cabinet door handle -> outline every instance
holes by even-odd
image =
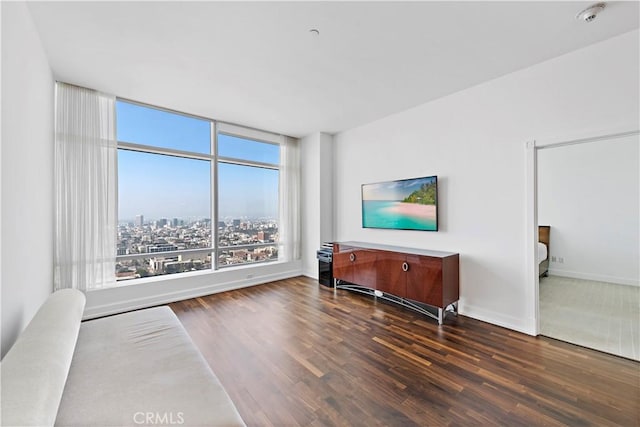
[[[403,262],[402,266],[402,270],[405,272],[407,272],[409,270],[409,266],[407,262]]]
[[[354,253],[351,253],[349,257],[349,258],[351,262],[355,261],[356,257]]]

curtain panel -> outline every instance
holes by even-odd
[[[84,291],[115,285],[115,276],[117,217],[117,153],[115,97],[84,88],[57,82],[56,87],[56,106],[54,168],[55,204],[54,289],[74,288]]]
[[[281,258],[285,261],[299,260],[301,256],[300,205],[300,175],[299,144],[297,139],[284,136],[280,146],[280,182],[279,180],[280,222],[279,228],[280,236],[280,246],[279,251],[283,254]]]

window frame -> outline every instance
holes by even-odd
[[[256,129],[219,121],[209,118],[152,105],[116,96],[116,102],[122,102],[205,121],[209,122],[210,136],[210,153],[208,154],[136,143],[117,139],[117,150],[123,150],[151,154],[206,161],[210,161],[210,212],[211,216],[210,229],[211,240],[210,247],[162,252],[163,256],[171,257],[186,254],[195,254],[210,253],[212,258],[210,273],[229,268],[242,268],[258,264],[279,262],[279,259],[226,265],[219,265],[219,254],[222,250],[237,249],[245,249],[274,246],[279,250],[282,243],[278,242],[225,246],[219,246],[219,238],[218,167],[220,163],[251,167],[255,167],[278,171],[278,180],[282,171],[282,166],[280,162],[274,163],[255,161],[231,157],[218,157],[218,135],[222,134],[251,141],[275,145],[281,148],[282,135]],[[116,263],[122,260],[132,260],[148,258],[150,253],[117,255],[117,240],[116,242]],[[156,279],[171,278],[188,272],[166,274],[150,276]],[[278,214],[278,233],[281,229],[280,218],[280,184],[277,192]],[[137,278],[119,281],[121,283],[142,280],[148,278]],[[116,118],[116,135],[117,133],[117,116]]]
[[[220,134],[267,144],[276,145],[281,148],[281,144],[275,140],[271,140],[256,133],[263,132],[255,129],[250,129],[252,136],[248,136],[237,131],[238,126],[225,123],[221,123],[221,126],[217,126],[215,138],[216,142],[215,146],[217,159],[215,167],[216,175],[216,183],[215,192],[216,202],[218,199],[218,190],[217,183],[219,183],[218,174],[218,165],[221,163],[251,167],[255,167],[272,170],[277,170],[279,175],[281,172],[281,163],[276,164],[229,157],[219,157],[217,152],[218,146],[218,135]],[[264,263],[276,262],[278,260],[268,260],[241,264],[219,265],[219,251],[224,250],[243,248],[254,248],[272,246],[276,246],[279,250],[280,242],[243,245],[225,246],[219,246],[219,242],[218,229],[217,225],[219,221],[218,203],[215,203],[216,206],[215,219],[215,270]],[[278,232],[280,229],[280,212],[278,212]],[[280,188],[278,188],[278,205],[280,205]]]

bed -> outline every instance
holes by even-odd
[[[547,277],[549,268],[549,256],[550,230],[550,226],[539,226],[539,234],[537,255],[538,259],[539,267],[539,277]]]

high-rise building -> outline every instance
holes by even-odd
[[[161,244],[147,245],[146,250],[147,253],[153,253],[166,252],[175,251],[178,249],[176,245],[168,244],[164,243],[166,244]]]
[[[233,221],[233,225],[234,229],[238,229],[240,227],[241,221],[240,219],[234,219]]]
[[[141,213],[140,215],[136,215],[135,221],[135,225],[138,227],[142,227],[144,224],[144,217]]]
[[[179,225],[179,221],[178,218],[173,218],[172,222],[172,226],[175,227],[177,227]]]

